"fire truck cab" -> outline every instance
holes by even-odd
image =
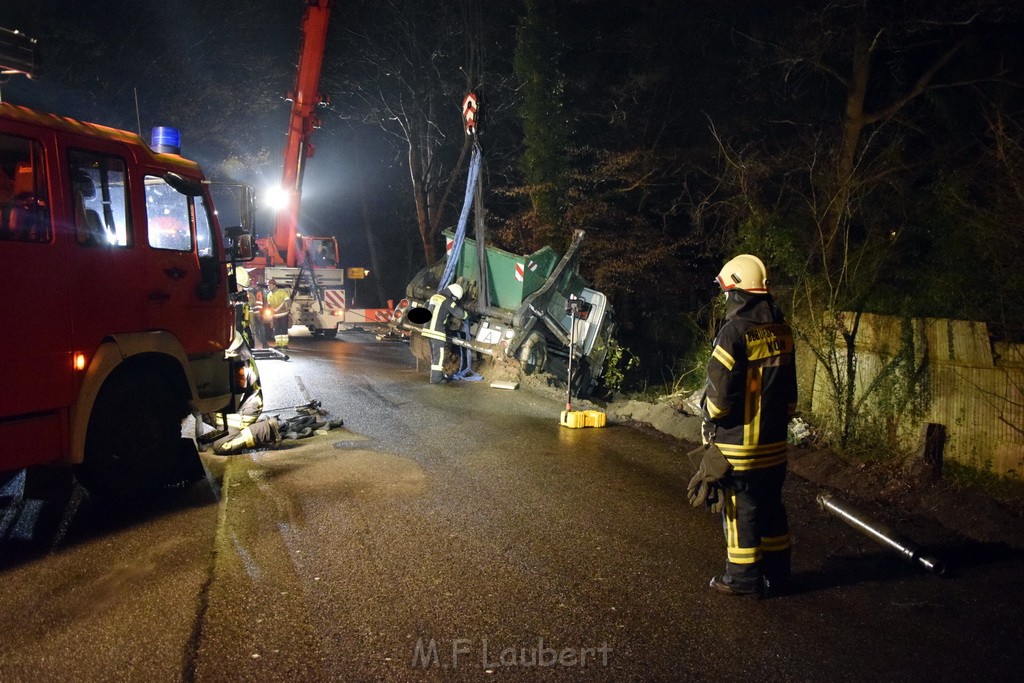
[[[171,482],[197,457],[181,434],[183,417],[229,408],[239,387],[240,363],[226,354],[234,330],[229,262],[207,184],[198,165],[181,157],[170,134],[152,148],[136,134],[0,103],[0,311],[2,335],[0,377],[0,474],[37,464],[62,463],[77,465],[80,479],[92,493],[113,494]]]

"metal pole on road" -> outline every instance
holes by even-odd
[[[945,564],[933,556],[923,554],[922,548],[910,541],[900,538],[891,528],[868,517],[849,504],[838,500],[832,495],[823,493],[817,496],[817,501],[823,510],[837,517],[859,531],[894,550],[908,561],[917,564],[933,574],[942,575],[945,571]]]

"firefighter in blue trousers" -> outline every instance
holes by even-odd
[[[466,319],[468,315],[466,311],[458,305],[464,295],[463,288],[458,284],[450,284],[442,291],[432,295],[428,302],[428,309],[431,313],[431,318],[428,324],[422,328],[422,336],[428,339],[431,349],[430,383],[435,384],[444,382],[452,379],[443,372],[449,343],[449,325],[454,321],[460,323]]]
[[[726,318],[714,341],[714,347],[707,368],[707,380],[702,400],[704,460],[690,487],[692,491],[703,480],[711,500],[721,506],[727,553],[726,571],[710,580],[711,589],[730,595],[782,594],[787,590],[791,571],[789,526],[781,494],[787,470],[787,427],[796,409],[797,391],[793,334],[769,292],[766,268],[758,257],[744,253],[727,262],[716,279],[726,297]],[[715,469],[714,458],[722,465],[713,476],[706,473]]]

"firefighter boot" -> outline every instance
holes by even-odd
[[[732,576],[726,575],[715,576],[710,580],[709,587],[717,592],[728,595],[737,596],[758,596],[758,584],[746,585],[740,584],[732,580]]]
[[[782,550],[764,552],[761,563],[763,572],[761,589],[764,597],[776,597],[784,595],[790,591],[791,563],[791,549],[787,547]],[[788,546],[788,534],[785,540]]]

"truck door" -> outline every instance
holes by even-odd
[[[71,326],[65,323],[69,318],[66,245],[60,237],[53,205],[58,185],[53,178],[57,167],[54,137],[50,131],[41,131],[9,121],[0,121],[0,265],[5,289],[4,357],[0,364],[0,470],[6,471],[29,464],[54,460],[60,457],[61,409],[70,405],[73,385]]]
[[[93,351],[108,334],[137,332],[145,329],[145,294],[141,279],[143,264],[141,246],[136,241],[131,218],[128,179],[128,153],[117,146],[83,140],[67,150],[67,171],[69,180],[64,189],[68,206],[67,218],[72,280],[71,297],[75,335],[79,343]]]
[[[148,260],[146,277],[150,328],[168,330],[178,337],[189,354],[214,352],[228,345],[230,338],[230,310],[227,303],[225,286],[226,274],[213,232],[214,224],[207,196],[182,193],[157,173],[147,173],[144,179]]]

